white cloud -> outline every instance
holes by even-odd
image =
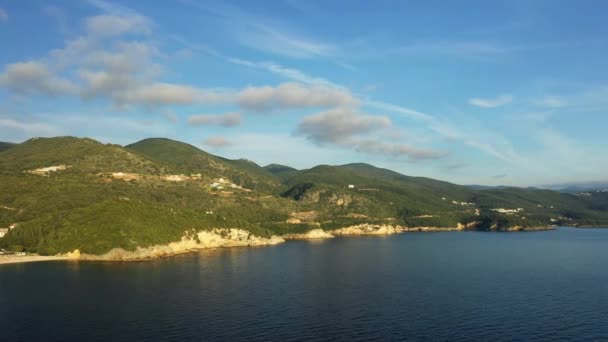
[[[2,8],[0,8],[0,23],[5,22],[7,22],[9,17],[7,11]]]
[[[408,144],[383,141],[385,136],[390,135],[388,130],[393,124],[388,116],[370,115],[351,108],[339,107],[305,117],[299,124],[295,133],[321,146],[332,145],[353,149],[358,152],[374,155],[384,155],[392,157],[406,156],[412,161],[442,158],[447,154],[429,149],[422,149]]]
[[[211,125],[227,127],[233,127],[241,125],[242,119],[240,113],[234,112],[227,112],[229,113],[217,114],[213,114],[195,115],[188,117],[188,123],[195,126],[202,125]]]
[[[35,61],[18,62],[7,66],[5,71],[0,76],[0,86],[20,95],[79,95],[84,99],[99,99],[106,100],[118,107],[125,107],[133,105],[150,106],[213,104],[227,104],[236,105],[251,111],[272,111],[281,109],[317,107],[322,108],[356,105],[358,100],[347,90],[325,82],[305,84],[290,82],[272,86],[250,86],[241,90],[218,90],[165,82],[158,80],[163,74],[163,67],[155,62],[155,57],[162,55],[152,42],[144,40],[134,40],[124,36],[127,33],[144,33],[146,26],[137,26],[139,15],[135,14],[128,18],[123,10],[120,18],[110,15],[99,16],[89,20],[89,29],[86,34],[67,42],[63,48],[51,50],[47,56]],[[288,70],[272,63],[263,66],[281,73],[287,73],[295,77],[296,71]],[[114,31],[104,31],[100,29],[109,22],[116,26]],[[97,35],[106,34],[104,43],[99,42]],[[312,80],[301,75],[307,83]]]
[[[469,104],[480,107],[485,108],[494,108],[506,105],[513,101],[513,97],[510,95],[501,95],[495,98],[472,98],[468,100]]]
[[[400,114],[410,119],[425,123],[428,129],[442,137],[452,140],[456,140],[499,159],[512,163],[521,162],[521,158],[508,143],[502,144],[505,148],[499,146],[493,142],[494,140],[477,139],[472,135],[464,133],[462,129],[444,120],[440,120],[432,115],[406,107],[384,102],[367,99],[361,104],[382,110]],[[287,68],[277,65],[277,68],[273,68],[263,67],[269,63],[258,63],[245,60],[238,60],[226,58],[233,63],[255,68],[260,68],[272,73],[277,74],[286,78],[314,85],[320,83],[330,85],[338,89],[344,89],[344,87],[327,80],[314,77],[299,70]],[[290,72],[282,72],[279,70],[290,70]],[[495,134],[496,138],[500,135]]]
[[[388,143],[375,140],[363,140],[359,141],[354,141],[355,150],[370,154],[380,154],[394,157],[407,156],[412,161],[416,161],[438,159],[442,158],[448,155],[447,153],[428,149],[423,149],[407,144],[402,144]]]
[[[359,101],[346,90],[320,85],[306,85],[295,83],[283,83],[276,87],[249,87],[241,91],[237,96],[238,103],[244,108],[255,111],[266,111],[281,108],[329,107],[346,106],[352,106],[357,104]]]
[[[208,91],[190,86],[159,82],[148,85],[137,86],[132,89],[123,97],[119,97],[119,100],[127,104],[156,105],[191,105],[197,103],[214,103],[223,101],[223,95],[212,91]]]
[[[350,141],[353,136],[369,133],[381,129],[391,127],[391,121],[389,117],[385,116],[368,115],[352,109],[346,108],[335,108],[305,117],[299,124],[296,131],[297,135],[303,135],[308,139],[318,144],[333,143],[341,144]]]
[[[68,80],[57,76],[50,70],[46,64],[34,61],[28,61],[10,64],[6,66],[4,71],[0,76],[0,86],[5,88],[19,95],[64,95],[74,93],[76,89],[75,85]]]

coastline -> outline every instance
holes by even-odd
[[[65,256],[43,256],[35,254],[30,254],[32,255],[20,256],[9,255],[7,256],[0,256],[0,265],[8,264],[23,263],[37,262],[50,261],[55,261],[78,260]]]
[[[144,247],[138,247],[133,251],[126,250],[121,248],[115,248],[101,255],[86,254],[76,250],[61,255],[49,256],[32,255],[20,256],[11,255],[7,256],[0,256],[0,265],[7,264],[50,261],[97,261],[118,262],[141,261],[151,260],[199,251],[205,249],[236,247],[269,246],[276,245],[291,240],[309,240],[330,239],[338,237],[371,236],[384,236],[412,232],[449,232],[472,230],[462,225],[455,227],[411,227],[371,224],[360,224],[327,231],[320,229],[314,229],[304,233],[285,234],[281,236],[274,235],[268,238],[256,236],[245,230],[234,228],[214,229],[209,231],[191,232],[182,237],[180,241],[172,242],[167,244]],[[555,230],[556,226],[548,226],[544,227],[532,227],[525,229],[515,227],[501,232],[515,232]]]

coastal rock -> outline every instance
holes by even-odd
[[[383,225],[375,224],[366,224],[362,224],[341,228],[330,231],[331,234],[339,236],[360,235],[388,235],[398,233],[402,227],[397,226],[382,224]]]
[[[314,229],[305,233],[299,234],[287,234],[283,235],[283,238],[287,240],[310,239],[319,239],[334,238],[335,236],[321,229]]]
[[[401,232],[438,232],[457,231],[461,231],[463,230],[463,226],[459,224],[457,227],[432,227],[428,226],[412,227],[399,227],[398,231]]]
[[[201,249],[212,248],[246,246],[260,246],[275,245],[286,241],[278,236],[272,236],[268,238],[256,236],[247,231],[240,229],[231,228],[229,229],[214,229],[210,231],[201,231],[192,236],[191,235],[185,236],[179,241],[166,244],[146,247],[137,247],[135,251],[130,251],[120,248],[115,248],[104,254],[100,255],[80,254],[80,260],[96,260],[119,261],[143,260],[164,257],[188,252]]]

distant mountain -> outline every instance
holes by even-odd
[[[469,185],[465,185],[468,187],[475,190],[482,190],[499,189],[508,188],[508,186],[492,186],[482,185],[473,184]]]
[[[30,139],[0,153],[0,227],[17,226],[0,240],[0,247],[46,254],[62,253],[76,249],[98,255],[118,246],[127,250],[180,240],[188,232],[221,228],[241,228],[259,236],[303,233],[313,229],[330,230],[363,223],[444,228],[459,226],[482,230],[528,229],[555,224],[608,226],[608,193],[600,192],[579,194],[529,188],[489,188],[481,190],[423,177],[413,177],[367,164],[321,165],[301,171],[278,163],[262,167],[246,159],[231,160],[210,154],[191,145],[167,139],[146,139],[125,147],[100,143],[88,138],[58,137]]]
[[[1,152],[10,148],[14,146],[15,145],[14,143],[4,142],[0,142],[0,152]]]
[[[270,164],[263,167],[268,171],[273,174],[279,174],[289,172],[297,172],[298,170],[292,167],[284,165],[278,164]]]
[[[608,181],[594,181],[592,182],[578,182],[557,184],[545,185],[539,186],[539,187],[558,191],[574,193],[579,192],[591,191],[604,190],[608,189]]]

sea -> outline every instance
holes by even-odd
[[[61,261],[0,265],[0,341],[439,341],[608,341],[608,229],[560,228],[554,231],[503,233],[473,232],[414,232],[388,236],[348,237],[325,240],[291,241],[272,247],[220,248],[144,262],[95,262]]]

